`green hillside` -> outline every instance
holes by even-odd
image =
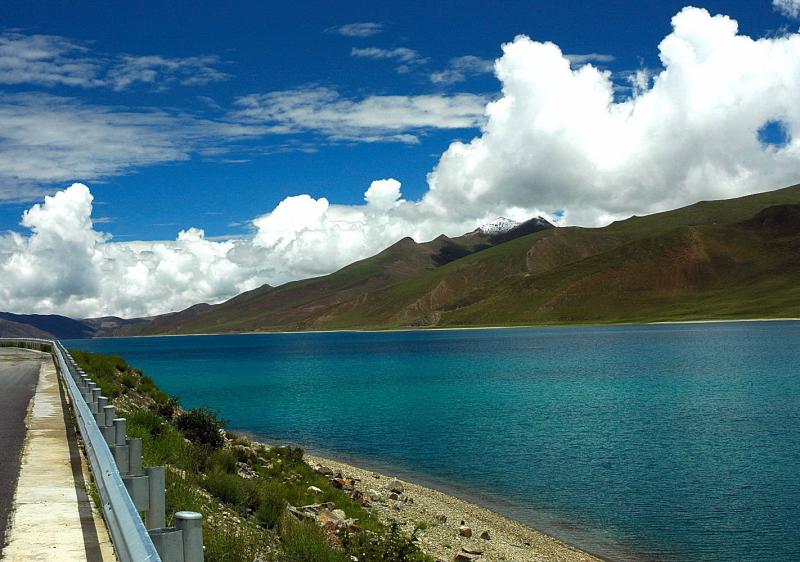
[[[192,333],[234,331],[335,329],[629,322],[800,316],[800,185],[776,191],[730,200],[703,202],[673,211],[619,221],[602,228],[561,228],[544,230],[492,246],[469,235],[453,240],[442,237],[423,245],[406,238],[383,252],[324,277],[257,289],[216,306],[207,306],[199,313],[184,312],[165,316],[138,328],[138,333]],[[443,253],[453,259],[441,260],[443,246],[450,248]]]

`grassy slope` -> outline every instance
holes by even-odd
[[[596,229],[570,227],[534,233],[467,256],[437,267],[432,258],[437,249],[404,241],[377,255],[327,276],[249,292],[178,324],[173,321],[151,326],[148,333],[361,328],[373,329],[415,326],[460,326],[614,322],[800,316],[800,271],[795,261],[800,233],[795,223],[780,233],[747,221],[768,207],[800,204],[800,186],[729,200],[702,202],[677,210],[624,220]]]
[[[344,312],[325,327],[399,327],[411,325],[463,326],[702,319],[711,318],[787,317],[800,316],[800,272],[794,258],[798,250],[798,228],[778,233],[744,222],[770,206],[800,203],[800,187],[795,187],[728,201],[703,202],[678,210],[621,221],[600,229],[567,228],[537,233],[467,257],[407,281],[371,294],[367,301]]]

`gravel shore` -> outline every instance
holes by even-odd
[[[448,562],[473,560],[477,562],[599,561],[600,559],[566,544],[550,536],[484,508],[434,490],[405,481],[397,481],[390,476],[359,468],[333,460],[306,454],[305,459],[314,467],[324,466],[343,475],[345,479],[356,479],[356,488],[370,499],[370,510],[383,522],[398,521],[404,530],[411,531],[420,524],[424,526],[418,533],[421,548],[438,560]],[[403,493],[393,493],[390,489],[400,483]]]

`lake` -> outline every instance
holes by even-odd
[[[395,474],[480,503],[597,554],[616,560],[800,560],[800,322],[774,322],[355,333],[347,332],[68,340],[67,347],[120,355],[152,377],[163,390],[178,395],[185,406],[208,406],[218,411],[233,430],[242,430],[269,441],[294,443],[321,454]]]

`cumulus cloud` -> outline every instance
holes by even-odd
[[[466,216],[484,208],[509,206],[525,208],[565,209],[568,222],[596,226],[614,218],[668,209],[703,199],[732,197],[796,183],[800,177],[800,105],[796,104],[800,83],[800,35],[755,39],[738,34],[737,22],[723,15],[711,16],[705,9],[685,8],[672,19],[673,31],[658,45],[663,68],[651,77],[638,76],[635,95],[615,103],[612,75],[589,64],[575,68],[555,44],[536,42],[523,35],[503,47],[503,55],[496,63],[496,73],[503,86],[501,98],[489,104],[483,134],[469,143],[452,143],[429,177],[430,190],[422,201],[443,213],[456,211]],[[780,121],[790,140],[781,146],[764,145],[757,134],[765,123]]]
[[[172,85],[197,86],[228,79],[229,75],[216,68],[223,63],[218,57],[209,55],[179,58],[171,58],[158,55],[141,56],[133,55],[105,55],[92,52],[87,45],[61,36],[45,35],[28,35],[13,31],[0,34],[0,84],[35,84],[49,87],[59,85],[89,88],[94,87],[109,87],[117,91],[126,89],[136,84],[147,84],[161,91]]]
[[[375,22],[354,22],[336,27],[328,28],[325,32],[338,34],[347,37],[351,37],[364,38],[373,36],[381,33],[384,28],[383,24]]]
[[[772,4],[774,8],[785,16],[796,19],[800,19],[800,0],[773,0]]]
[[[433,238],[443,226],[465,230],[467,226],[444,223],[435,216],[428,220],[417,210],[417,204],[403,199],[396,179],[375,180],[365,192],[365,204],[348,206],[330,204],[327,199],[302,195],[285,199],[273,211],[253,219],[254,236],[212,240],[206,237],[202,229],[190,227],[180,231],[174,241],[117,242],[95,228],[98,221],[92,219],[92,194],[84,184],[73,184],[24,213],[21,224],[31,231],[27,237],[13,232],[0,237],[0,299],[4,310],[19,312],[56,313],[85,317],[112,314],[129,318],[178,310],[200,302],[217,302],[266,283],[278,284],[294,279],[324,274],[377,252],[409,233],[421,239]]]
[[[475,127],[483,121],[485,98],[474,94],[397,96],[369,96],[359,100],[343,98],[337,91],[327,88],[318,88],[277,91],[265,94],[254,94],[238,98],[235,103],[239,108],[230,118],[246,123],[266,125],[271,133],[286,134],[308,131],[316,131],[333,140],[350,140],[362,142],[391,141],[411,143],[417,142],[419,133],[429,129],[454,129]]]

